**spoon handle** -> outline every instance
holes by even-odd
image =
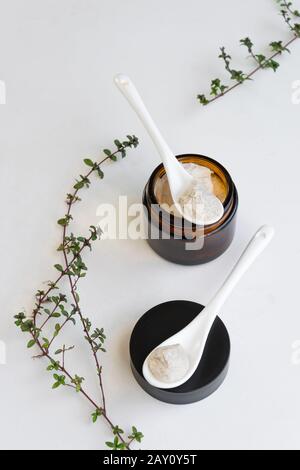
[[[182,166],[175,157],[153,120],[135,86],[128,76],[119,73],[114,79],[116,85],[128,101],[131,106],[139,117],[149,134],[161,157],[168,175],[168,178],[173,180],[174,184],[180,184],[183,178],[187,179],[189,176]]]
[[[274,235],[274,229],[270,226],[264,225],[259,229],[251,240],[239,259],[235,266],[217,293],[208,305],[205,310],[210,317],[218,314],[220,309],[240,279],[256,259],[260,255],[270,242]]]

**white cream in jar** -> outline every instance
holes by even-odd
[[[216,197],[223,203],[225,201],[227,194],[226,186],[220,177],[215,173],[205,166],[192,163],[186,163],[182,166],[195,178],[195,184],[188,193],[183,195],[180,202],[181,206],[186,205],[186,209],[190,209],[189,218],[196,217],[195,207],[201,211],[201,200],[203,191],[206,193]],[[167,176],[165,173],[156,184],[155,191],[155,196],[160,206],[166,211],[173,214],[177,217],[181,217],[181,215],[174,205],[168,182]],[[212,214],[202,212],[201,216],[205,221],[206,214],[208,217]],[[206,206],[205,210],[209,212],[209,206]]]

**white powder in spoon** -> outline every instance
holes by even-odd
[[[173,383],[184,378],[189,369],[189,360],[188,356],[183,347],[179,344],[173,345],[160,347],[154,350],[150,355],[148,359],[148,366],[152,374],[155,378],[161,382],[168,383]]]

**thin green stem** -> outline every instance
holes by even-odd
[[[44,327],[48,322],[51,318],[57,308],[61,303],[61,302],[60,298],[55,304],[54,308],[52,310],[49,315],[39,328],[42,330]]]
[[[58,335],[53,335],[53,336],[50,342],[49,343],[48,347],[47,349],[49,350],[52,344],[57,336]],[[60,333],[61,331],[65,325],[66,325],[69,320],[69,318],[67,318],[62,324],[59,331]]]

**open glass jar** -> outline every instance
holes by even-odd
[[[234,237],[238,204],[238,193],[229,173],[221,164],[208,157],[195,154],[185,154],[177,157],[180,162],[185,165],[195,164],[207,167],[211,170],[214,193],[221,201],[224,207],[223,217],[217,222],[211,225],[201,226],[188,222],[178,215],[167,210],[165,204],[171,205],[171,198],[169,190],[166,186],[167,177],[162,164],[154,170],[145,188],[143,196],[143,203],[146,209],[148,231],[147,236],[148,243],[157,254],[170,261],[178,264],[191,265],[206,263],[222,255],[230,245]]]

